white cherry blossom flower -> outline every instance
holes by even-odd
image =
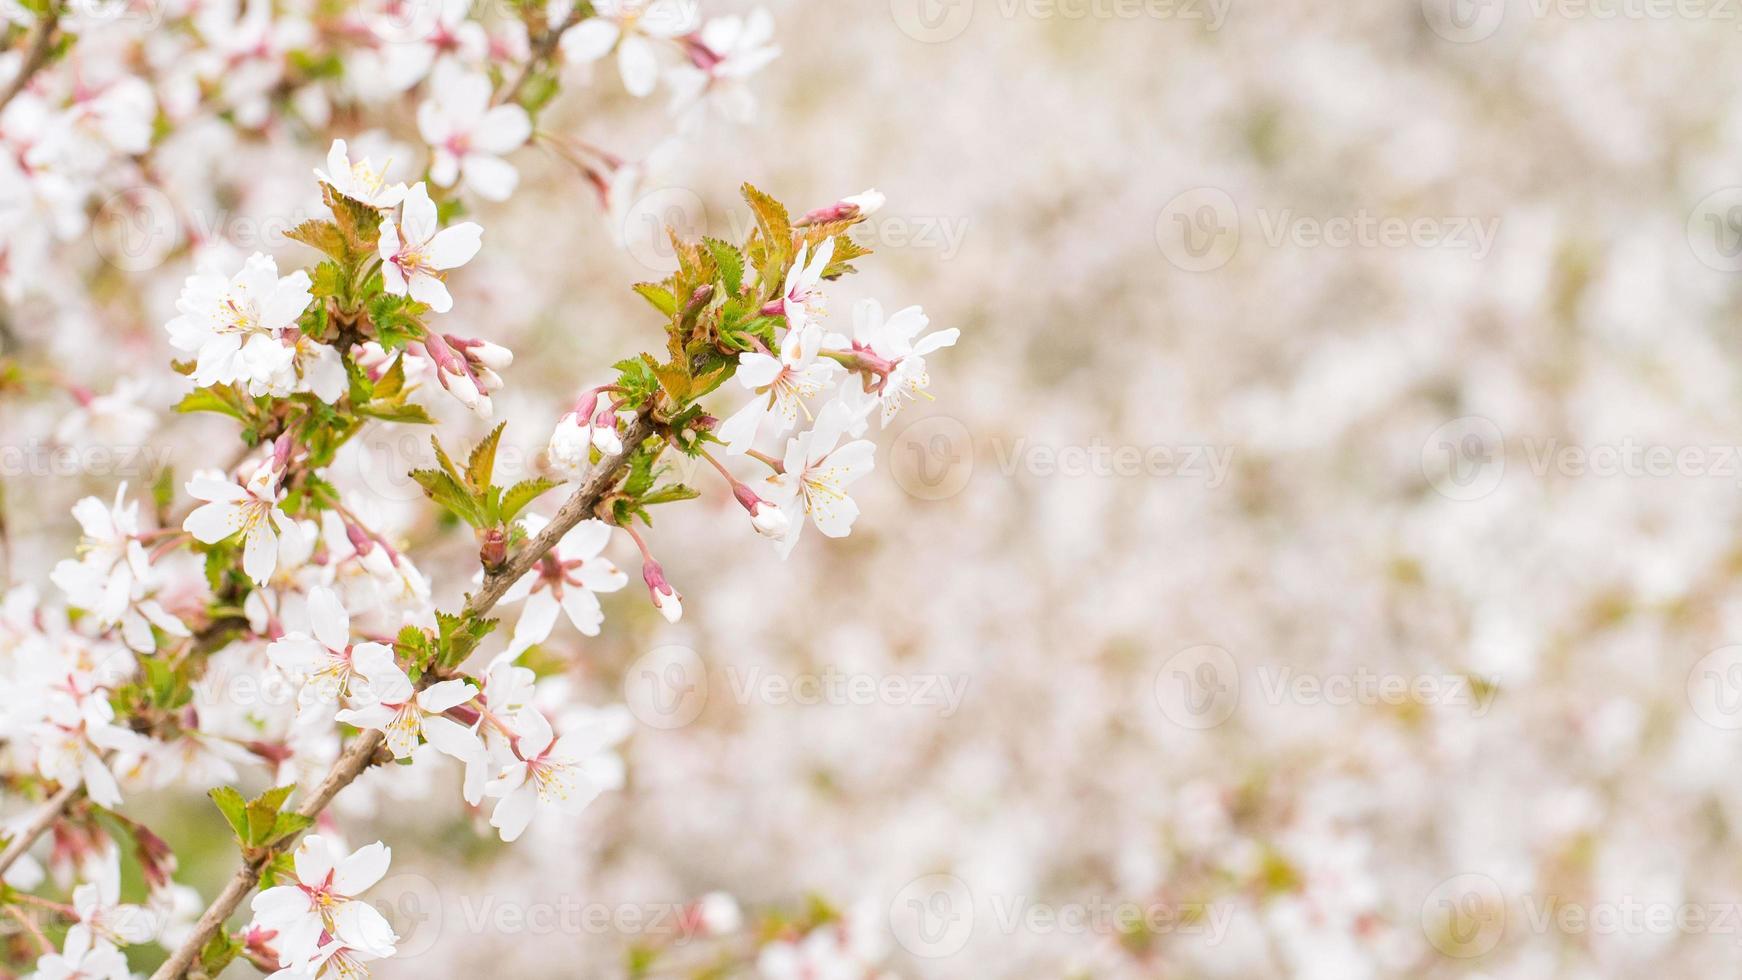
[[[686,50],[692,63],[675,69],[667,76],[673,91],[672,110],[681,113],[700,104],[712,104],[726,120],[746,123],[754,116],[755,101],[746,80],[779,56],[780,48],[772,43],[774,30],[772,18],[766,8],[758,8],[746,16],[727,15],[710,19],[696,35],[686,39]]]
[[[570,815],[578,814],[603,791],[622,787],[624,775],[622,760],[608,750],[626,735],[629,727],[621,712],[600,712],[579,716],[580,725],[558,738],[547,720],[535,709],[527,708],[514,715],[512,726],[518,736],[497,755],[498,775],[485,788],[486,795],[500,798],[489,820],[504,842],[514,841],[523,833],[541,804]]]
[[[106,940],[93,938],[89,932],[75,929],[68,931],[61,952],[45,954],[37,960],[35,972],[29,976],[34,980],[131,980],[132,975],[125,957],[115,946]]]
[[[461,679],[442,681],[421,691],[416,690],[407,676],[391,659],[376,660],[365,653],[357,668],[368,681],[354,695],[355,706],[338,712],[335,719],[358,727],[382,731],[395,758],[408,758],[422,737],[439,751],[470,763],[483,755],[483,746],[476,732],[443,714],[450,709],[471,701],[478,692],[475,686]]]
[[[280,533],[292,533],[290,519],[277,507],[284,494],[279,484],[282,473],[270,462],[262,462],[244,485],[220,478],[196,475],[185,487],[193,498],[209,501],[188,515],[182,527],[202,543],[213,544],[239,533],[243,536],[243,569],[254,583],[263,586],[270,580],[277,565]]]
[[[384,163],[379,171],[367,157],[353,163],[349,158],[346,140],[338,139],[333,142],[328,152],[326,172],[316,167],[314,172],[319,179],[342,195],[379,209],[391,208],[404,199],[408,189],[403,182],[387,184],[385,172],[390,163]]]
[[[267,386],[290,365],[295,353],[284,341],[294,332],[297,320],[312,300],[311,279],[301,269],[280,279],[274,259],[256,252],[233,277],[227,277],[210,265],[188,278],[176,305],[181,314],[166,324],[174,348],[197,355],[193,379],[199,387],[245,381],[252,386]]]
[[[619,70],[625,89],[638,98],[652,93],[659,81],[659,61],[654,42],[672,39],[694,29],[693,16],[681,0],[594,0],[595,16],[584,21],[564,33],[559,42],[566,58],[581,63],[594,62],[616,49]]]
[[[112,507],[93,497],[82,498],[72,510],[83,532],[79,547],[82,558],[61,560],[51,573],[51,578],[67,595],[72,604],[91,613],[104,628],[120,625],[124,642],[135,651],[148,653],[157,649],[152,625],[173,636],[190,636],[188,628],[151,596],[155,588],[154,576],[139,536],[138,503],[125,501],[127,483],[120,484]]]
[[[525,143],[531,132],[531,121],[523,107],[513,104],[490,107],[491,85],[487,75],[468,71],[448,59],[438,63],[430,79],[430,98],[419,106],[417,118],[420,134],[433,150],[430,178],[440,187],[450,187],[463,178],[466,187],[488,201],[507,200],[519,181],[515,167],[500,158]]]
[[[331,939],[321,944],[312,958],[268,975],[267,980],[323,980],[328,977],[334,980],[363,980],[370,975],[366,963],[384,958],[368,950],[356,948],[338,939]]]
[[[318,957],[323,933],[353,949],[364,950],[378,957],[392,956],[398,938],[380,911],[356,897],[381,880],[390,865],[391,850],[379,841],[347,854],[339,841],[313,833],[300,841],[293,855],[296,883],[275,886],[258,893],[251,902],[252,926],[278,932],[275,942],[282,967],[292,968]]]
[[[447,272],[469,262],[480,250],[482,229],[477,223],[468,221],[438,231],[437,210],[424,183],[419,181],[405,196],[402,225],[397,225],[391,217],[384,219],[380,231],[379,247],[385,290],[390,293],[409,296],[439,313],[449,312],[453,303],[443,280]]]
[[[142,906],[121,903],[119,852],[113,847],[108,847],[84,865],[83,871],[88,880],[75,887],[72,894],[72,904],[79,919],[69,931],[83,931],[91,937],[119,945],[133,945],[150,941],[156,931],[153,914]]]
[[[784,471],[767,480],[767,496],[787,514],[789,527],[785,536],[776,540],[776,548],[783,557],[789,555],[800,537],[807,518],[827,537],[846,537],[859,513],[858,505],[847,495],[847,487],[873,469],[875,445],[863,438],[840,445],[841,438],[858,419],[838,400],[823,408],[813,428],[788,441],[783,461]]]
[[[269,645],[267,652],[273,664],[304,684],[297,700],[299,711],[313,704],[337,705],[339,698],[350,696],[353,679],[359,675],[360,664],[393,663],[392,647],[377,642],[351,643],[350,616],[333,590],[317,586],[309,591],[307,608],[311,631],[291,631]]]
[[[854,412],[865,413],[877,405],[881,425],[888,426],[906,401],[920,398],[930,383],[924,356],[939,349],[955,345],[961,332],[954,327],[919,337],[929,324],[929,319],[918,306],[907,307],[885,318],[881,305],[874,299],[866,298],[855,305],[852,350],[879,369],[880,377],[867,392],[864,386],[844,385],[841,398]],[[830,344],[841,344],[845,339],[832,335]]]
[[[145,737],[114,724],[114,710],[105,696],[89,696],[76,701],[56,698],[48,707],[45,723],[37,732],[37,769],[43,776],[65,784],[83,784],[89,799],[111,810],[121,803],[121,793],[116,778],[103,758],[104,751],[145,751],[150,743]]]
[[[801,245],[785,280],[777,311],[786,317],[789,330],[801,331],[813,317],[819,317],[826,312],[826,298],[821,291],[822,277],[833,257],[835,241],[832,237],[827,239],[812,253],[808,242]]]
[[[156,425],[157,413],[137,403],[151,390],[149,384],[138,378],[124,378],[107,394],[81,394],[79,406],[63,417],[54,430],[56,441],[76,446],[128,447],[141,445]]]
[[[250,387],[251,394],[268,394],[281,397],[300,392],[310,392],[327,404],[334,404],[347,392],[349,379],[338,349],[299,332],[291,340],[291,358],[270,380]]]
[[[626,574],[601,554],[611,537],[611,526],[596,518],[578,523],[537,564],[503,594],[502,603],[526,600],[508,649],[513,656],[548,638],[560,610],[583,635],[596,636],[604,619],[596,593],[617,592],[629,582]],[[529,535],[537,535],[549,522],[533,514],[524,519]]]
[[[794,428],[805,401],[831,388],[844,369],[835,361],[818,358],[823,338],[821,326],[812,324],[786,332],[778,357],[757,350],[740,354],[735,378],[740,384],[756,393],[753,399],[719,426],[718,434],[730,454],[742,454],[752,448],[759,434],[765,431],[777,437]]]

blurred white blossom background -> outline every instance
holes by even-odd
[[[618,90],[551,108],[540,127],[645,161],[635,192],[606,208],[562,153],[523,150],[514,198],[481,208],[485,248],[451,288],[468,330],[514,349],[503,464],[533,471],[557,406],[655,329],[629,284],[669,271],[659,222],[733,238],[751,225],[736,186],[747,180],[805,208],[875,184],[890,203],[856,232],[879,255],[836,292],[835,323],[861,294],[917,304],[963,338],[932,365],[932,397],[904,411],[857,496],[864,515],[847,541],[806,540],[785,563],[752,538],[724,493],[660,516],[666,572],[690,588],[683,622],[668,626],[638,593],[603,596],[614,630],[549,643],[579,701],[628,704],[627,783],[573,819],[539,821],[511,848],[453,805],[425,806],[441,771],[377,771],[336,804],[360,843],[393,832],[394,870],[372,895],[404,938],[381,977],[754,976],[754,950],[818,902],[848,922],[826,973],[763,961],[768,977],[1613,977],[1714,975],[1733,965],[1742,935],[1742,551],[1733,540],[1741,494],[1742,77],[1731,66],[1742,18],[1724,5],[1478,0],[854,0],[772,0],[778,57],[753,79],[757,113],[742,126],[698,121],[685,153],[661,153],[665,127]],[[307,177],[325,145],[248,141],[219,126],[185,129],[159,150],[165,170],[239,248],[292,256],[283,201],[319,202]],[[27,296],[6,308],[7,339],[105,392],[139,360],[162,361],[180,277],[116,269],[107,288],[41,318]],[[67,510],[80,495],[112,495],[114,472],[79,474],[31,463],[68,414],[64,398],[0,405],[14,462],[3,480],[13,581],[42,581],[79,533]],[[405,470],[424,461],[423,433],[386,430],[351,452],[341,469],[373,513],[467,569],[476,548],[440,530]],[[162,814],[215,834],[183,855],[184,876],[209,895],[234,864],[210,805],[197,797]],[[147,447],[184,472],[226,424],[162,412]],[[248,180],[213,181],[170,161],[214,153]],[[469,580],[432,562],[438,599],[457,600]],[[637,949],[668,950],[642,975]]]

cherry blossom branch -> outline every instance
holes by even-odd
[[[515,80],[494,100],[492,104],[505,104],[515,101],[537,68],[554,53],[562,34],[585,18],[595,15],[590,0],[578,0],[562,22],[549,28],[534,46],[523,69]]]
[[[548,525],[495,572],[487,573],[480,588],[468,598],[462,614],[468,617],[485,615],[494,607],[508,588],[549,552],[566,533],[590,515],[599,502],[621,478],[629,458],[653,432],[652,424],[639,416],[625,430],[622,450],[605,458],[564,503]],[[220,893],[200,917],[181,946],[152,975],[151,980],[176,980],[185,977],[202,949],[258,883],[271,859],[294,844],[298,834],[250,853]],[[315,791],[297,808],[297,813],[310,818],[318,816],[336,795],[376,762],[385,740],[382,731],[371,729],[360,734],[342,753]],[[440,679],[433,670],[420,679],[419,687],[426,687]]]
[[[52,953],[55,949],[54,945],[28,915],[16,906],[7,906],[5,911],[22,926],[25,931],[34,938],[41,952],[45,954]]]
[[[4,851],[0,853],[0,876],[4,875],[60,817],[72,803],[82,795],[83,782],[64,785],[50,798],[17,835],[10,840]]]
[[[60,14],[58,4],[51,4],[49,11],[44,17],[33,45],[12,81],[0,98],[0,109],[4,109],[27,85],[31,79],[47,62],[52,51]]]

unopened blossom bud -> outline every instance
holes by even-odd
[[[571,472],[578,472],[588,464],[588,452],[592,444],[588,426],[583,425],[576,413],[570,412],[561,417],[552,433],[546,450],[553,466]]]
[[[178,865],[177,858],[169,846],[163,839],[140,824],[134,824],[129,828],[136,844],[136,853],[148,888],[155,891],[169,885]]]
[[[513,354],[509,349],[487,341],[475,340],[467,350],[467,354],[475,359],[485,367],[494,371],[500,371],[510,366],[513,361]]]
[[[804,225],[824,224],[832,222],[857,220],[868,217],[881,209],[886,202],[886,196],[873,188],[858,194],[844,198],[831,205],[813,210],[804,215],[799,224]]]
[[[617,417],[614,409],[606,406],[592,419],[591,437],[594,445],[598,447],[601,453],[608,456],[620,453],[624,447],[617,431]]]
[[[886,204],[886,196],[873,187],[859,194],[843,198],[840,203],[854,209],[857,217],[867,217],[879,211]]]
[[[436,365],[438,382],[465,406],[488,420],[493,412],[490,400],[484,393],[466,359],[457,354],[445,339],[437,334],[432,333],[426,336],[423,346],[431,361]]]
[[[364,529],[350,522],[344,522],[344,528],[347,539],[358,556],[367,556],[377,546]]]
[[[681,617],[682,611],[681,597],[665,579],[661,565],[655,560],[648,558],[643,565],[643,577],[655,606],[669,623],[676,623]]]
[[[487,570],[494,571],[505,565],[507,560],[507,536],[500,528],[493,528],[486,532],[480,548],[480,561]]]
[[[282,472],[287,466],[294,443],[290,433],[284,433],[278,437],[273,446],[272,466],[274,470]]]
[[[790,527],[789,519],[779,508],[758,496],[748,484],[738,483],[734,485],[734,497],[750,514],[754,529],[763,536],[778,540],[784,538]]]

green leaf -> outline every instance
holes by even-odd
[[[733,246],[721,240],[704,237],[703,242],[712,255],[716,264],[719,280],[729,295],[735,295],[741,290],[744,270],[744,259],[741,253]]]
[[[229,416],[242,421],[247,421],[247,416],[240,406],[239,400],[231,388],[202,388],[192,391],[173,407],[179,413],[213,412]]]
[[[404,365],[402,357],[395,357],[387,371],[378,379],[374,383],[373,397],[377,399],[385,399],[394,397],[402,392],[405,384]]]
[[[315,268],[312,278],[311,292],[317,298],[336,298],[344,296],[346,284],[343,270],[333,262],[320,262]]]
[[[370,402],[355,408],[356,414],[383,421],[422,424],[436,424],[436,420],[420,405],[411,403],[395,404],[376,402]]]
[[[201,949],[199,956],[200,975],[216,978],[242,953],[243,947],[226,929],[218,929]]]
[[[682,407],[691,400],[692,385],[690,377],[682,364],[676,362],[663,364],[656,362],[650,355],[644,354],[642,356],[659,385],[668,395],[677,406]]]
[[[453,478],[454,482],[464,487],[464,479],[452,460],[441,445],[436,436],[432,435],[430,441],[438,462],[444,472]]]
[[[792,250],[792,228],[787,210],[780,202],[746,182],[742,188],[743,195],[756,217],[760,231],[769,246],[784,256],[790,255]]]
[[[276,826],[282,804],[296,787],[292,784],[268,789],[246,804],[246,812],[248,833],[245,842],[251,846],[264,846]]]
[[[519,482],[508,488],[501,498],[500,513],[502,521],[507,522],[514,520],[518,513],[538,497],[549,490],[561,485],[561,482],[541,477]]]
[[[428,309],[425,305],[409,298],[381,292],[372,296],[367,303],[370,320],[374,326],[377,339],[385,350],[400,350],[409,342],[422,339],[427,332],[421,318]]]
[[[248,826],[247,804],[238,791],[228,786],[221,786],[210,790],[208,794],[218,807],[233,830],[238,842],[246,843]]]
[[[835,247],[830,264],[824,271],[824,278],[833,279],[843,274],[856,272],[850,263],[855,259],[872,254],[872,250],[854,241],[845,234],[834,235]]]
[[[695,499],[700,496],[700,492],[683,484],[672,484],[646,495],[639,497],[638,503],[645,506]]]
[[[632,497],[638,497],[650,489],[654,480],[652,469],[657,454],[638,447],[630,462],[630,471],[624,483],[623,492]]]
[[[631,288],[644,298],[657,310],[668,317],[676,314],[678,304],[675,296],[668,290],[656,283],[637,283]]]
[[[257,846],[268,846],[300,833],[314,824],[314,818],[295,812],[278,812],[270,829],[263,838],[256,842]]]
[[[312,219],[296,226],[285,233],[288,238],[308,245],[336,260],[344,262],[350,258],[346,236],[339,226],[332,221],[321,219]],[[326,295],[338,295],[334,292]],[[334,271],[339,271],[336,265]]]
[[[481,493],[491,486],[496,453],[500,438],[505,428],[506,422],[501,422],[488,435],[475,446],[468,459],[466,474],[466,481],[475,493]]]
[[[465,618],[456,615],[437,611],[439,653],[437,663],[443,670],[457,667],[466,660],[487,635],[495,628],[497,621],[493,619]]]
[[[379,240],[380,212],[374,207],[341,194],[330,185],[322,183],[322,189],[324,198],[342,235],[345,248],[345,264],[354,266],[359,259],[374,251]]]
[[[440,470],[419,469],[411,471],[410,475],[424,490],[429,497],[450,512],[474,527],[482,528],[485,524],[478,510],[477,501],[468,489],[451,473]]]

